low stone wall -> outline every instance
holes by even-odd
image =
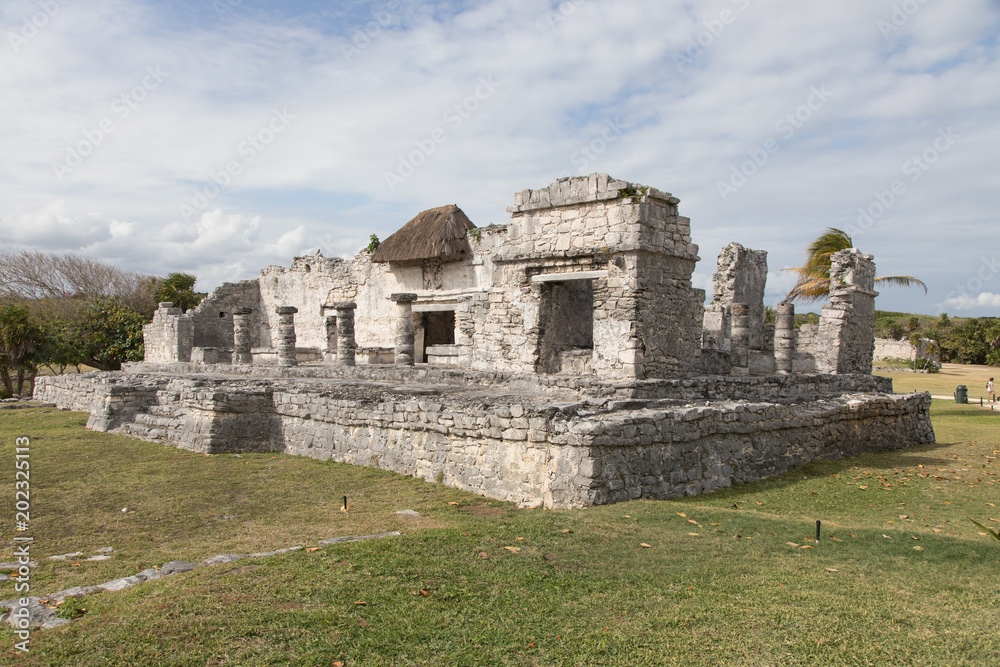
[[[807,461],[933,442],[928,394],[898,395],[850,393],[808,400],[705,400],[695,404],[688,398],[611,398],[554,402],[551,396],[481,385],[478,390],[465,384],[395,384],[362,380],[252,379],[215,376],[181,377],[160,374],[97,373],[38,378],[34,397],[63,407],[91,412],[88,427],[173,442],[184,448],[203,453],[275,451],[383,468],[504,500],[553,507],[576,507],[640,498],[658,498],[698,493],[783,472]],[[788,376],[769,378],[700,378],[670,383],[644,383],[648,394],[741,390],[748,394],[780,389]],[[838,386],[884,386],[886,379],[845,376],[815,376],[812,387],[817,394]],[[799,394],[810,385],[784,387]]]
[[[537,394],[572,400],[579,398],[627,398],[697,400],[800,400],[851,393],[892,393],[892,383],[890,378],[865,375],[772,375],[746,377],[717,375],[683,378],[608,382],[589,376],[524,374],[482,371],[444,366],[420,365],[409,367],[386,364],[372,364],[350,367],[316,364],[282,368],[273,365],[185,364],[125,363],[122,370],[129,374],[162,374],[198,377],[219,377],[273,379],[329,379],[399,383],[421,383],[462,386],[471,391],[507,391],[524,394]]]

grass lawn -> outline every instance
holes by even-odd
[[[893,378],[893,385],[895,393],[903,393],[927,391],[936,396],[953,396],[958,385],[967,386],[969,402],[978,404],[980,399],[986,397],[986,384],[990,376],[1000,380],[1000,368],[988,366],[945,364],[939,373],[890,372],[880,371],[875,374]],[[996,407],[1000,410],[1000,404]]]
[[[573,511],[528,510],[386,472],[280,455],[204,456],[119,436],[87,432],[82,413],[27,411],[0,412],[0,483],[5,531],[0,561],[11,557],[14,440],[27,435],[31,443],[33,594],[101,582],[174,559],[199,560],[215,554],[271,550],[331,537],[399,530],[403,536],[215,566],[84,599],[85,614],[66,627],[32,633],[30,655],[15,652],[12,632],[0,629],[0,663],[36,665],[948,665],[1000,665],[1000,544],[984,535],[965,515],[1000,528],[1000,413],[935,400],[932,409],[938,445],[810,465],[778,478],[702,496],[665,501],[639,501]],[[108,545],[117,549],[110,561],[50,561],[46,556],[78,551],[88,555]],[[962,384],[946,373],[910,376],[905,381]],[[14,597],[12,582],[0,583],[0,598]],[[400,509],[415,509],[421,518],[396,516]],[[815,521],[822,520],[822,539],[815,543]],[[350,512],[340,512],[343,495],[349,496]]]

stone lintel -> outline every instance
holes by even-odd
[[[356,302],[344,301],[339,302],[335,302],[332,304],[332,308],[338,310],[349,310],[358,308]]]
[[[276,314],[281,315],[292,315],[298,313],[298,308],[291,306],[277,306],[275,310]]]
[[[551,282],[577,280],[586,280],[603,278],[607,278],[609,274],[609,270],[598,270],[596,271],[586,271],[570,272],[539,274],[531,276],[531,282]]]
[[[389,297],[389,299],[398,303],[411,303],[417,300],[417,294],[413,293],[392,293]]]
[[[432,303],[430,304],[426,304],[414,305],[412,308],[412,312],[416,313],[429,312],[440,312],[455,311],[458,307],[458,303]]]

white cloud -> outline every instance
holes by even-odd
[[[294,17],[257,17],[245,3],[224,20],[184,18],[184,11],[159,1],[113,1],[96,8],[70,3],[17,54],[0,42],[0,141],[0,242],[55,250],[78,249],[146,271],[188,270],[197,273],[201,290],[213,281],[252,277],[268,262],[288,263],[292,255],[318,245],[329,255],[355,252],[373,232],[384,238],[424,208],[457,202],[477,224],[503,223],[514,190],[544,186],[565,171],[603,171],[677,194],[702,254],[698,281],[712,273],[716,252],[731,240],[768,251],[773,272],[767,295],[777,297],[791,277],[774,269],[799,263],[807,243],[829,225],[844,228],[897,178],[905,161],[928,146],[940,127],[952,126],[961,137],[856,243],[876,256],[880,272],[918,274],[932,288],[929,298],[914,290],[884,291],[879,308],[926,310],[962,279],[967,257],[1000,244],[995,208],[994,157],[1000,149],[1000,75],[996,44],[985,39],[1000,28],[998,7],[987,0],[926,3],[891,40],[883,38],[876,22],[893,11],[893,2],[794,3],[790,0],[721,1],[693,5],[676,0],[624,0],[618,3],[574,2],[564,21],[550,21],[553,3],[542,0],[486,0],[447,15],[438,3],[404,3],[361,50],[344,55],[360,23],[324,24]],[[721,200],[716,185],[772,137],[780,146],[728,201]],[[447,136],[402,185],[391,191],[383,178],[439,128]],[[61,183],[51,167],[108,119],[114,128]],[[178,210],[233,160],[240,170],[188,223]],[[826,85],[834,94],[787,138],[776,126],[803,105],[812,87]],[[240,145],[266,128],[275,108],[288,110],[295,118],[250,160]],[[23,16],[38,7],[32,0],[14,0],[0,9],[0,34],[19,29]],[[501,84],[456,124],[446,114],[475,92],[483,76]],[[150,66],[166,74],[123,118],[112,105],[142,86]],[[580,154],[611,120],[624,131],[590,156]],[[675,59],[697,40],[707,43],[680,72]],[[727,9],[734,17],[721,31],[714,22]]]
[[[1000,294],[996,294],[989,292],[981,292],[975,297],[966,294],[962,294],[945,300],[941,305],[944,307],[960,311],[971,310],[975,308],[981,308],[994,309],[1000,308]]]

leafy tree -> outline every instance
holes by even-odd
[[[829,294],[830,271],[832,254],[853,247],[853,243],[847,232],[834,228],[828,228],[826,232],[811,243],[807,250],[805,266],[787,269],[798,273],[799,277],[797,283],[785,298],[786,301],[802,300],[808,302],[827,298]],[[885,276],[875,278],[876,285],[905,286],[921,286],[927,292],[927,286],[919,279],[909,276]]]
[[[127,307],[108,300],[102,300],[89,307],[80,326],[80,344],[87,358],[86,363],[101,370],[119,370],[124,361],[143,361],[144,350],[142,328],[149,320],[141,314]]]
[[[884,337],[894,340],[899,340],[903,337],[904,331],[902,326],[896,320],[892,319],[893,320],[886,320],[883,324],[881,332]]]
[[[177,272],[169,273],[167,278],[158,282],[155,291],[155,297],[158,302],[172,302],[174,306],[185,311],[196,307],[206,295],[193,291],[197,279],[194,275]]]
[[[908,331],[913,332],[917,331],[920,327],[920,323],[918,318],[914,316],[909,318],[907,326]]]
[[[87,360],[87,352],[82,343],[82,339],[78,325],[60,319],[56,319],[39,324],[39,333],[33,356],[36,365],[48,367],[53,374],[61,374],[70,366],[74,366],[79,373],[81,367]]]
[[[948,327],[952,325],[951,319],[949,317],[946,313],[941,313],[938,324],[942,327]]]
[[[0,375],[5,393],[21,395],[26,374],[34,370],[30,359],[38,333],[37,328],[30,320],[28,307],[21,305],[10,303],[0,308]],[[16,376],[16,386],[11,375],[12,371]]]

